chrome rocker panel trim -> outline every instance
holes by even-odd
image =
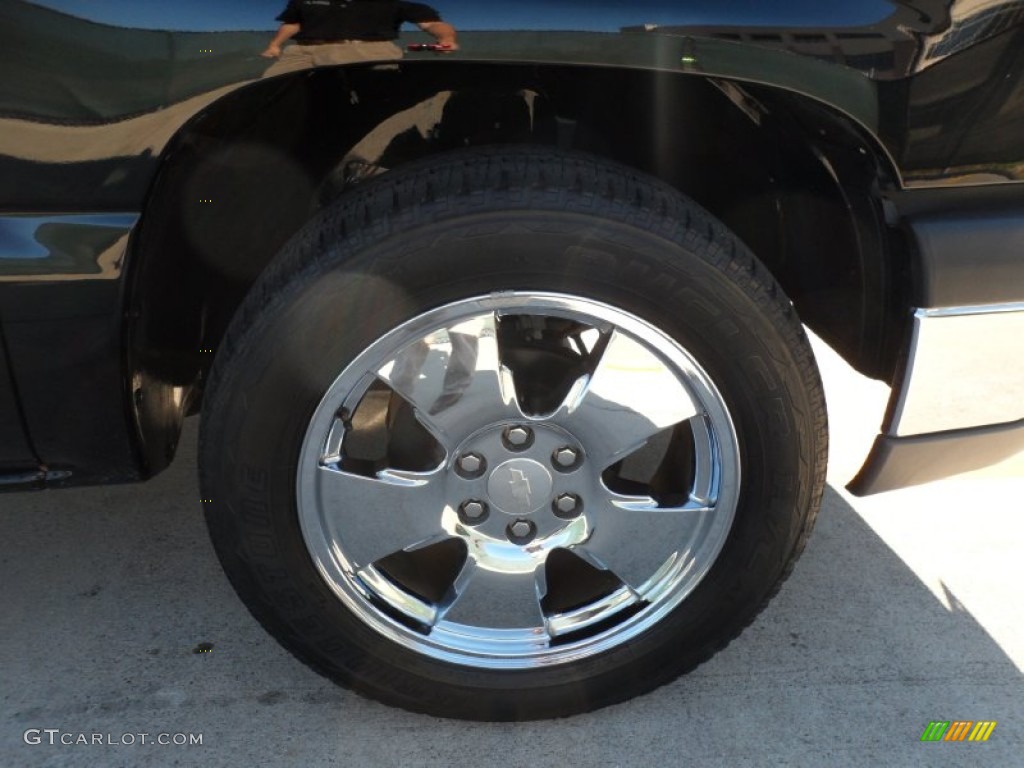
[[[1020,353],[1024,330],[1024,303],[917,310],[906,370],[887,434],[902,437],[1001,424],[1024,419],[1024,357]]]

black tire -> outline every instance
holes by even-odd
[[[367,695],[410,710],[466,719],[505,720],[560,716],[595,709],[653,689],[712,656],[750,623],[787,576],[811,529],[823,490],[827,443],[824,397],[810,348],[790,302],[756,258],[710,214],[655,179],[589,157],[541,149],[492,148],[455,153],[381,176],[335,202],[291,241],[241,306],[217,355],[204,403],[200,450],[201,483],[211,537],[228,577],[251,612],[283,645],[324,675]],[[475,297],[524,303],[526,296],[573,296],[620,312],[624,324],[598,331],[603,343],[637,317],[687,352],[717,389],[700,421],[710,425],[711,439],[700,441],[694,424],[665,438],[639,493],[665,506],[699,474],[694,451],[728,462],[729,429],[716,410],[720,404],[734,427],[740,481],[726,510],[727,477],[701,515],[727,523],[706,546],[704,574],[691,582],[665,582],[677,591],[669,602],[634,589],[635,583],[579,558],[552,558],[541,567],[551,583],[555,568],[565,568],[594,592],[584,599],[607,608],[612,600],[595,585],[611,574],[631,606],[600,624],[547,635],[554,664],[498,663],[499,650],[476,663],[455,640],[429,645],[431,630],[381,604],[378,591],[343,599],[313,562],[317,533],[300,484],[320,480],[323,439],[313,429],[321,401],[360,355],[382,347],[384,335],[414,318]],[[362,433],[351,410],[341,416],[346,466],[376,482],[382,439],[388,446],[384,465],[419,471],[454,460],[423,435],[403,398],[384,391],[386,431]],[[542,323],[535,336],[564,334],[550,349],[530,348],[526,331],[500,350],[536,398],[564,390],[586,365],[600,366],[602,354],[567,342],[586,323],[528,314],[497,320],[501,328]],[[402,556],[373,564],[403,591],[448,607],[454,587],[443,587],[466,562],[466,550],[441,545],[414,564],[439,590],[402,573]],[[363,526],[371,513],[362,500],[338,506],[339,525]],[[633,488],[624,472],[595,465],[605,484]],[[469,625],[487,635],[500,620],[475,616]],[[336,520],[329,496],[305,496],[322,500],[319,519]],[[688,393],[695,383],[666,362],[664,367]],[[539,420],[529,424],[530,439],[552,439]],[[651,359],[662,359],[662,337],[651,336]],[[586,650],[573,659],[556,654],[577,642]],[[575,617],[564,594],[555,614]],[[303,447],[321,463],[303,470]],[[643,404],[621,405],[632,418]],[[556,471],[535,480],[549,488]]]

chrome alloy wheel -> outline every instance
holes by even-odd
[[[740,461],[735,429],[722,395],[692,355],[665,333],[626,311],[588,299],[561,294],[508,292],[458,301],[413,318],[372,343],[334,380],[316,410],[303,441],[298,467],[297,500],[302,535],[313,561],[332,591],[356,617],[387,639],[426,656],[464,666],[494,669],[527,669],[578,660],[615,647],[645,632],[685,599],[713,565],[730,531],[739,493]]]

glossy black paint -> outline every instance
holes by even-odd
[[[1012,26],[989,37],[982,37],[968,50],[945,56],[914,76],[879,84],[880,113],[882,118],[878,132],[893,153],[907,185],[915,188],[987,184],[1024,179],[1024,10],[1024,5],[1016,4]],[[933,46],[933,50],[943,50],[941,41]]]
[[[493,2],[486,5],[453,0],[441,10],[464,30],[458,62],[509,61],[654,68],[729,77],[796,90],[838,107],[877,134],[909,183],[1022,179],[1024,172],[1024,96],[1020,93],[1024,8],[1018,1],[937,0],[812,3],[799,0],[777,3],[648,0],[627,4]],[[268,33],[251,31],[259,18],[268,31],[280,3],[273,0],[166,5],[152,3],[2,0],[0,22],[14,31],[13,42],[0,51],[0,118],[18,117],[49,124],[47,129],[7,131],[9,140],[0,142],[0,179],[27,178],[29,189],[0,188],[0,207],[20,198],[33,207],[73,204],[76,180],[90,184],[93,207],[135,209],[170,135],[223,90],[259,77],[268,63],[257,55]],[[54,127],[102,124],[107,129],[85,148],[77,137],[76,175],[48,176],[47,169],[70,160],[52,151],[39,158],[39,146],[68,136]],[[146,119],[161,109],[160,120]]]
[[[38,471],[41,463],[35,453],[28,439],[27,431],[20,412],[14,382],[10,374],[6,344],[0,332],[0,476],[31,474]]]
[[[124,379],[122,336],[122,317],[110,308],[121,306],[121,283],[114,280],[48,282],[0,284],[0,294],[9,358],[25,422],[41,465],[49,471],[61,473],[54,484],[109,483],[140,478],[141,469],[127,403],[128,384]]]
[[[137,214],[93,214],[89,215],[0,216],[0,304],[6,341],[4,361],[10,361],[10,377],[0,368],[0,470],[34,485],[45,480],[49,485],[138,479],[139,463],[133,437],[135,430],[124,402],[126,388],[122,358],[122,266],[130,233],[138,218]],[[20,411],[13,407],[15,391],[21,404]],[[34,448],[24,436],[31,434]],[[38,474],[25,471],[32,466]]]
[[[882,221],[882,199],[917,187],[1005,183],[1012,209],[1021,204],[1024,175],[1024,3],[1008,0],[855,0],[834,3],[697,0],[437,2],[461,33],[462,52],[452,57],[411,54],[399,69],[316,72],[257,82],[268,63],[259,56],[282,0],[180,0],[175,4],[114,0],[0,0],[0,23],[9,34],[0,51],[0,308],[22,411],[15,413],[0,369],[0,424],[27,424],[41,465],[75,470],[68,483],[134,479],[161,469],[173,451],[180,422],[236,301],[276,250],[331,192],[336,162],[400,115],[448,92],[483,105],[506,126],[494,141],[525,140],[590,151],[661,174],[724,218],[771,264],[810,322],[873,375],[890,376],[909,294],[911,250]],[[481,128],[453,130],[439,115],[429,149],[401,144],[401,129],[388,136],[391,165],[459,141],[485,141]],[[749,144],[745,152],[708,152],[716,133]],[[818,241],[825,230],[845,234],[823,262]],[[668,94],[677,94],[668,120],[649,116]],[[698,181],[720,173],[732,154],[733,169],[720,185]],[[510,129],[529,100],[530,130]],[[27,443],[11,439],[16,455],[27,455]],[[116,214],[111,231],[96,214]],[[630,133],[635,124],[650,127],[648,136]],[[846,275],[847,288],[836,291],[836,275]]]

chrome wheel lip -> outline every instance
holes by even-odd
[[[735,428],[725,402],[713,381],[688,351],[647,321],[607,303],[562,293],[534,292],[503,292],[461,300],[424,312],[388,332],[361,352],[332,382],[313,415],[302,443],[297,474],[297,507],[302,534],[313,563],[332,592],[361,621],[387,639],[421,655],[458,665],[487,669],[536,669],[577,661],[610,650],[651,629],[690,595],[717,559],[731,529],[739,496],[741,464]],[[696,432],[706,440],[714,455],[704,473],[705,500],[714,505],[696,558],[683,551],[668,560],[640,587],[646,602],[628,614],[623,611],[637,607],[636,594],[628,585],[591,604],[553,616],[541,627],[509,629],[468,625],[440,619],[418,600],[409,601],[407,616],[434,625],[426,635],[377,607],[381,599],[401,601],[404,595],[372,566],[359,568],[346,554],[341,543],[331,535],[317,489],[317,470],[341,444],[332,445],[331,432],[341,409],[354,407],[382,368],[401,350],[429,335],[470,318],[488,315],[540,315],[607,325],[642,345],[678,375],[702,413],[693,419]],[[543,424],[547,417],[526,416],[483,426],[478,431]],[[447,505],[438,528],[450,533],[462,525],[457,510]],[[551,639],[605,623],[611,626],[582,638],[551,644]],[[443,475],[455,459],[454,446],[446,445],[449,453],[444,464],[421,477]],[[403,481],[415,482],[414,473],[404,472]],[[495,517],[507,523],[512,519],[500,513]],[[576,525],[577,532],[585,529],[585,521]],[[523,548],[524,562],[532,558]]]

